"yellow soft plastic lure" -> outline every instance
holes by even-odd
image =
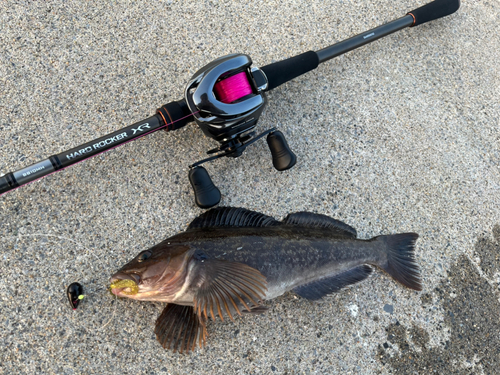
[[[128,290],[126,289],[122,290],[122,293],[126,295],[133,295],[137,294],[139,289],[137,284],[135,281],[128,279],[124,279],[114,282],[110,287],[111,289],[120,288],[128,288]]]

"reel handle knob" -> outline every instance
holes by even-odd
[[[296,155],[291,151],[283,134],[281,131],[274,131],[267,136],[267,142],[272,155],[273,161],[273,166],[279,171],[283,171],[289,169],[295,165],[296,161]]]
[[[191,184],[193,188],[195,196],[195,202],[199,208],[208,208],[212,207],[216,205],[220,202],[221,196],[220,190],[214,185],[206,169],[200,166],[190,169],[188,177]]]

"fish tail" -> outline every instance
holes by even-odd
[[[383,270],[384,270],[398,282],[410,288],[418,291],[422,290],[420,271],[415,259],[415,243],[419,235],[415,233],[402,233],[404,234],[386,235],[379,236],[374,239],[385,243],[387,258],[386,262],[380,265]]]

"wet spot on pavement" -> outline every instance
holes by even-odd
[[[480,276],[479,272],[466,255],[461,255],[448,272],[448,278],[443,280],[431,293],[422,295],[422,304],[431,309],[433,304],[441,304],[445,312],[444,323],[450,330],[450,339],[435,347],[427,348],[430,333],[418,326],[406,327],[397,322],[387,327],[387,342],[379,344],[377,357],[385,365],[392,367],[392,373],[404,374],[423,373],[469,374],[473,373],[496,374],[500,365],[500,322],[498,315],[500,310],[499,291]],[[476,252],[481,258],[481,265],[484,272],[490,276],[500,271],[500,226],[496,225],[493,230],[494,239],[483,237],[478,240],[475,247]],[[388,349],[395,345],[399,347],[398,351],[390,353]]]

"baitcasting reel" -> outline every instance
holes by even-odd
[[[189,180],[194,190],[196,204],[202,208],[209,208],[219,203],[221,196],[219,189],[214,185],[208,173],[200,164],[225,156],[232,157],[240,157],[246,147],[266,135],[268,144],[273,158],[273,165],[277,170],[281,171],[291,168],[296,162],[296,156],[290,149],[282,133],[273,128],[266,131],[256,136],[252,131],[255,127],[260,116],[267,102],[264,92],[268,87],[268,81],[264,72],[256,67],[251,68],[252,61],[249,56],[242,54],[232,54],[216,59],[196,72],[187,85],[185,91],[185,101],[196,122],[202,130],[205,135],[219,142],[220,146],[206,152],[215,155],[190,165]]]
[[[146,119],[87,143],[55,155],[25,168],[0,176],[0,195],[96,155],[161,129],[169,131],[179,129],[194,120],[207,136],[219,142],[219,147],[209,150],[208,154],[215,154],[190,166],[189,178],[195,192],[196,204],[202,208],[212,207],[220,201],[221,194],[201,164],[224,156],[237,157],[251,144],[266,135],[275,168],[281,171],[291,168],[296,163],[296,157],[290,149],[282,133],[272,128],[256,136],[253,131],[266,103],[264,92],[275,88],[303,74],[315,69],[319,64],[407,27],[413,27],[454,13],[460,6],[460,0],[436,0],[406,14],[402,17],[317,51],[309,51],[293,57],[264,66],[260,69],[251,67],[252,61],[247,55],[237,54],[229,55],[215,60],[196,72],[185,89],[185,96],[183,100],[171,102],[158,109],[156,114]]]

